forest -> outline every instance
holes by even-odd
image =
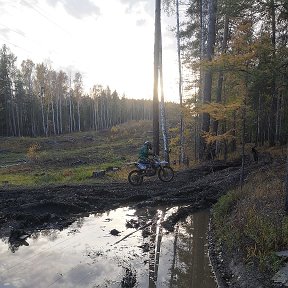
[[[180,102],[183,112],[185,129],[181,127],[180,132],[185,134],[185,151],[192,151],[200,158],[214,156],[219,153],[234,152],[238,143],[253,143],[257,146],[283,144],[287,142],[288,123],[287,86],[288,51],[287,46],[288,2],[284,0],[251,1],[213,0],[190,0],[181,2],[177,1],[164,1],[164,13],[177,14],[179,23],[176,35],[179,41],[179,62],[183,75],[178,84],[183,86]],[[69,75],[63,71],[55,71],[49,63],[34,63],[29,59],[22,62],[20,67],[16,67],[16,57],[5,44],[0,51],[0,136],[42,136],[57,135],[70,132],[106,129],[129,120],[152,119],[152,101],[126,99],[125,95],[119,96],[116,90],[112,92],[109,87],[94,84],[89,93],[84,93],[82,75],[78,72]],[[182,11],[179,17],[179,7]]]
[[[288,19],[288,0],[263,0],[244,1],[222,0],[192,0],[184,2],[174,1],[177,8],[185,11],[184,17],[180,15],[180,27],[179,34],[181,54],[181,60],[183,64],[184,81],[186,105],[189,109],[196,137],[197,155],[202,158],[221,150],[225,153],[235,151],[237,143],[253,143],[257,146],[283,144],[287,143],[288,121],[287,89],[288,61],[287,37]],[[169,9],[175,10],[175,5],[169,1],[165,1]]]
[[[20,69],[16,67],[16,57],[5,44],[0,51],[0,136],[32,136],[30,137],[43,136],[60,135],[60,134],[92,130],[97,131],[106,129],[131,120],[147,120],[152,119],[152,102],[147,100],[125,99],[125,95],[119,96],[116,90],[112,92],[109,87],[104,87],[100,85],[96,85],[91,89],[89,94],[84,92],[82,76],[79,72],[69,75],[63,71],[56,71],[47,63],[34,64],[32,60],[26,60],[21,63]]]

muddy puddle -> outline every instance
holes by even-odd
[[[35,233],[13,245],[6,239],[0,240],[0,287],[40,288],[45,287],[148,287],[177,287],[212,288],[217,287],[210,268],[208,256],[207,235],[209,216],[208,212],[201,212],[191,215],[184,221],[175,226],[174,233],[168,232],[160,225],[171,213],[177,211],[177,207],[172,208],[136,209],[125,207],[102,214],[91,215],[81,218],[65,230],[48,230]]]

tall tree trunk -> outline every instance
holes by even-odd
[[[58,136],[60,131],[59,122],[59,96],[57,92],[57,94],[55,103],[56,105],[56,132]]]
[[[52,98],[51,102],[52,114],[53,129],[54,135],[55,135],[57,134],[56,127],[55,111],[54,106],[54,102]]]
[[[245,161],[245,150],[246,132],[246,108],[247,102],[248,84],[248,77],[246,74],[245,87],[246,87],[242,107],[242,141],[241,156],[242,160],[241,167],[240,180],[240,184],[241,190],[242,190],[244,182],[244,171],[245,165],[244,167]]]
[[[78,130],[80,133],[81,129],[81,125],[80,112],[80,99],[78,99],[77,103],[77,107],[78,121]]]
[[[233,119],[232,126],[232,136],[233,136],[230,147],[230,151],[235,152],[237,148],[236,145],[237,147],[236,134],[236,111],[233,111],[232,115]],[[225,127],[225,131],[226,133],[226,129]]]
[[[277,123],[276,122],[277,101],[276,80],[275,70],[272,73],[272,100],[270,112],[270,121],[269,142],[270,146],[274,146],[275,144],[275,131]],[[271,5],[270,10],[271,8],[271,24],[272,34],[271,38],[273,49],[273,62],[275,61],[276,55],[276,17],[275,12],[276,14],[275,8],[275,4],[274,0],[271,0],[270,5]]]
[[[60,134],[64,133],[63,132],[63,123],[62,108],[63,110],[62,105],[62,95],[60,95],[59,104],[59,111],[60,115],[59,113],[60,125]]]
[[[15,111],[16,109],[13,107],[16,106],[16,105],[13,99],[11,101],[11,106],[12,122],[12,126],[13,136],[17,136],[16,118]]]
[[[154,78],[153,99],[153,149],[155,154],[159,155],[159,99],[158,95],[159,71],[159,54],[160,34],[161,12],[161,0],[156,0],[155,3],[155,26],[154,59]]]
[[[246,125],[246,109],[247,108],[243,107],[242,114],[242,130],[243,128],[242,134],[242,138],[241,155],[242,160],[241,165],[240,183],[240,185],[242,191],[244,180],[244,175],[245,153],[245,143]],[[244,105],[246,105],[245,103]]]
[[[73,114],[72,107],[71,90],[69,93],[69,131],[70,133],[73,132],[73,119],[72,112]]]
[[[209,5],[209,10],[208,8],[209,14],[208,32],[207,45],[207,51],[206,60],[211,62],[214,52],[215,36],[216,30],[215,32],[216,24],[217,1],[218,0],[210,0]],[[204,75],[203,101],[203,103],[211,103],[212,78],[212,72],[210,68],[206,68]],[[207,113],[203,113],[202,118],[202,132],[209,132],[210,126],[210,115]],[[204,154],[207,149],[205,139],[201,136],[201,145],[200,150],[201,156],[200,154],[200,159],[204,159],[205,155]]]
[[[163,79],[162,50],[162,37],[161,28],[161,24],[160,22],[159,33],[159,71],[160,85],[161,93],[160,112],[161,128],[162,132],[164,151],[164,157],[165,161],[170,162],[169,155],[169,139],[167,129],[166,117],[165,108],[164,94]]]
[[[41,91],[40,95],[41,101],[41,106],[42,122],[43,134],[47,135],[46,134],[46,128],[45,121],[44,106],[44,89],[45,88],[41,87]]]
[[[16,116],[17,128],[17,132],[18,130],[17,135],[19,137],[21,137],[21,127],[20,122],[22,122],[21,120],[21,116],[19,110],[19,106],[16,102],[15,104]]]
[[[258,99],[257,116],[257,128],[255,144],[257,146],[258,146],[260,142],[261,144],[261,131],[260,127],[261,119],[261,95],[259,92]]]
[[[228,35],[229,29],[229,19],[227,15],[225,15],[224,29],[222,45],[221,49],[221,53],[224,54],[226,53],[227,47]],[[221,71],[219,74],[218,78],[216,100],[217,103],[221,103],[222,101],[222,91],[224,76],[223,72]],[[217,120],[216,119],[213,123],[213,131],[215,135],[218,135],[218,129],[219,121]]]
[[[285,196],[286,194],[285,201],[285,209],[287,216],[288,214],[288,144],[287,142],[286,156],[287,160],[286,158],[286,169],[285,184]]]
[[[185,158],[184,151],[184,140],[185,142],[184,135],[184,117],[183,108],[182,89],[182,73],[181,56],[180,51],[181,53],[180,46],[180,35],[179,6],[179,0],[176,0],[176,8],[177,28],[177,47],[178,61],[179,81],[178,85],[178,89],[180,104],[180,110],[181,108],[180,115],[180,163],[184,163],[184,156]]]
[[[280,138],[280,108],[281,98],[278,92],[277,94],[277,100],[276,111],[275,128],[275,139],[276,143],[278,143]]]
[[[200,62],[204,61],[205,58],[207,53],[207,37],[208,33],[207,30],[208,4],[208,0],[201,0],[199,1],[200,13],[200,31],[201,29],[200,35],[201,33],[200,42]],[[204,140],[201,136],[202,123],[203,123],[202,115],[198,115],[196,125],[197,126],[199,127],[194,130],[198,130],[198,132],[195,136],[195,148],[195,154],[197,151],[197,156],[198,160],[202,159],[204,154],[203,140]],[[203,66],[201,65],[200,69],[199,90],[198,94],[199,92],[198,98],[199,96],[199,103],[203,103],[204,93],[204,75],[205,75]],[[195,106],[197,102],[195,100]]]
[[[50,108],[50,104],[48,101],[47,106],[46,121],[46,132],[45,134],[47,138],[48,136],[50,131],[49,130],[49,118]]]

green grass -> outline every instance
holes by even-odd
[[[249,181],[245,184],[242,191],[238,189],[231,191],[220,199],[213,209],[213,223],[218,241],[225,244],[228,249],[241,249],[244,253],[247,262],[252,261],[256,261],[259,265],[261,269],[269,269],[275,271],[279,268],[281,261],[275,254],[276,251],[288,249],[288,218],[285,214],[284,206],[285,200],[283,185],[283,172],[286,169],[279,169],[279,171],[267,170],[250,175]]]
[[[75,133],[67,135],[34,138],[24,137],[19,138],[15,137],[1,138],[0,155],[0,185],[8,181],[10,186],[30,186],[66,184],[77,184],[101,182],[105,181],[122,180],[128,176],[123,173],[125,169],[116,173],[107,173],[107,176],[97,179],[91,178],[93,171],[105,170],[109,167],[125,167],[126,163],[132,162],[137,159],[139,147],[143,144],[144,141],[151,138],[152,121],[132,121],[132,122],[116,126],[107,131]]]
[[[114,179],[121,180],[121,177],[119,177],[118,173],[107,173],[102,179],[92,178],[93,171],[105,170],[110,167],[121,167],[125,164],[120,160],[116,158],[115,161],[96,165],[92,164],[87,165],[83,165],[76,167],[45,168],[40,166],[32,165],[27,164],[25,169],[23,164],[22,168],[15,166],[4,169],[0,169],[0,185],[8,181],[10,186],[39,186],[55,184],[68,184],[93,183],[97,182],[110,181]]]
[[[17,163],[24,161],[26,161],[26,154],[22,152],[3,152],[1,153],[0,154],[0,166],[5,166]]]
[[[27,174],[18,173],[17,175],[9,174],[0,175],[0,185],[2,184],[4,187],[5,183],[5,182],[9,183],[9,186],[33,186],[35,183],[35,179],[34,177]]]

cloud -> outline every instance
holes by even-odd
[[[125,4],[128,3],[130,8],[132,8],[134,5],[139,3],[140,2],[147,2],[147,0],[120,0],[121,2]]]
[[[24,32],[18,29],[14,29],[10,28],[7,26],[3,24],[0,24],[0,35],[4,36],[3,37],[8,39],[10,37],[8,37],[10,33],[16,33],[21,36],[26,37]]]
[[[146,12],[150,15],[153,15],[154,11],[154,1],[148,0],[120,0],[120,2],[124,4],[128,4],[128,9],[127,7],[126,13],[132,13],[134,8],[142,4],[144,6],[145,12]]]
[[[8,38],[8,33],[9,35],[10,30],[6,28],[0,28],[0,33],[4,38]]]
[[[144,26],[145,25],[147,21],[144,19],[140,19],[136,21],[136,25],[139,26]]]
[[[93,3],[89,0],[46,0],[49,5],[55,6],[59,3],[62,4],[65,9],[68,13],[74,17],[79,19],[83,18],[87,16],[97,15],[98,17],[100,14],[100,8]]]

